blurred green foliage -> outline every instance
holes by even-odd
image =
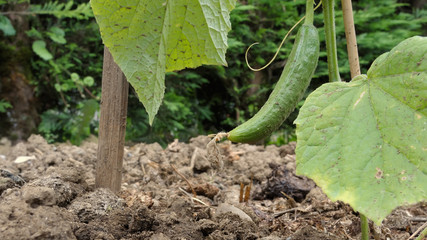
[[[4,113],[6,112],[8,108],[12,108],[12,105],[7,101],[3,99],[0,99],[0,113]]]
[[[48,142],[69,141],[73,144],[78,145],[92,133],[97,129],[97,118],[95,115],[99,108],[99,105],[97,101],[93,99],[82,100],[76,108],[77,110],[72,111],[68,108],[64,110],[60,111],[57,109],[49,109],[41,115],[42,120],[38,128],[39,132],[43,135]]]
[[[79,144],[91,133],[95,133],[97,124],[95,115],[99,108],[98,101],[100,97],[100,78],[102,71],[102,55],[103,47],[100,43],[100,37],[97,25],[94,21],[89,2],[85,1],[38,1],[38,4],[29,4],[29,1],[21,0],[10,0],[0,2],[2,17],[13,15],[25,17],[29,23],[29,29],[19,29],[19,26],[8,26],[16,29],[15,33],[24,30],[27,38],[32,44],[33,55],[30,61],[31,71],[30,82],[34,87],[34,94],[40,100],[37,107],[42,118],[37,130],[50,142],[65,141],[69,140],[72,144]],[[4,34],[2,41],[7,42],[14,47],[21,47],[20,39],[15,39],[14,34]],[[14,10],[18,3],[22,7]]]
[[[266,100],[280,75],[291,50],[296,31],[291,35],[282,48],[275,62],[265,71],[254,73],[247,68],[244,57],[247,46],[255,42],[260,42],[249,51],[249,63],[256,68],[261,67],[271,59],[283,37],[292,26],[301,18],[305,11],[305,0],[241,0],[231,14],[232,30],[229,34],[229,47],[227,54],[228,67],[216,66],[208,66],[167,74],[165,98],[153,125],[149,127],[147,114],[131,89],[130,93],[126,137],[128,141],[159,142],[164,145],[176,138],[185,141],[194,136],[222,131],[228,131],[254,115]],[[51,142],[69,140],[77,145],[90,134],[97,134],[102,67],[103,47],[98,28],[88,4],[88,0],[62,1],[41,0],[30,4],[26,11],[34,14],[24,15],[29,19],[30,27],[26,32],[27,37],[31,40],[33,53],[31,60],[32,84],[35,88],[35,94],[39,100],[38,110],[41,115],[41,122],[37,130]],[[362,72],[366,70],[374,59],[404,39],[414,35],[427,35],[427,7],[416,9],[411,7],[412,1],[382,0],[375,1],[365,0],[353,1],[356,28]],[[319,65],[308,93],[328,81],[323,26],[323,17],[320,9],[316,11],[315,24],[319,29],[322,49]],[[2,0],[0,4],[0,41],[15,45],[13,29],[19,31],[19,26],[12,26],[6,13],[12,4],[29,4],[24,0]],[[346,44],[339,1],[337,1],[336,23],[339,64],[342,80],[349,80],[349,69],[347,61]],[[299,112],[295,111],[282,126],[266,143],[271,144],[282,144],[295,140],[294,127],[292,123]],[[301,101],[297,110],[304,103]]]
[[[186,140],[203,132],[205,127],[204,122],[212,121],[213,113],[210,109],[209,101],[210,100],[198,95],[198,91],[210,81],[195,72],[186,70],[179,73],[171,73],[167,74],[166,91],[163,102],[151,128],[148,123],[148,116],[134,93],[130,95],[128,111],[127,128],[126,136],[128,140],[140,142],[160,142],[163,146],[177,138]]]

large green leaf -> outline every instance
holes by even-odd
[[[127,0],[91,0],[93,11],[100,28],[103,41],[110,51],[114,59],[126,76],[131,85],[135,88],[140,100],[144,105],[148,113],[151,124],[163,99],[165,84],[164,85],[165,72],[179,70],[187,67],[194,68],[203,64],[219,64],[226,65],[225,54],[227,47],[227,34],[231,27],[229,19],[229,12],[234,8],[235,0]]]
[[[307,99],[296,121],[298,142],[296,152],[297,156],[297,173],[311,177],[332,200],[342,200],[378,224],[396,207],[427,200],[427,45],[427,37],[413,37],[404,41],[387,53],[383,54],[373,63],[367,75],[359,76],[348,83],[342,82],[325,84],[312,93]]]

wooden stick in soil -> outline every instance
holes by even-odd
[[[245,192],[244,200],[243,201],[247,203],[249,201],[250,193],[252,187],[253,177],[251,177],[251,181],[250,184],[246,187]]]
[[[346,38],[347,40],[347,47],[349,63],[350,66],[351,78],[353,78],[361,74],[359,62],[358,50],[354,22],[353,15],[352,4],[351,0],[342,0],[342,6],[344,22]]]
[[[96,171],[95,186],[98,188],[108,188],[116,193],[120,191],[121,185],[123,159],[126,124],[129,85],[124,75],[118,66],[114,61],[112,55],[105,46],[104,53],[102,84],[101,112],[99,128],[97,161],[96,166]]]
[[[193,194],[194,198],[198,196],[197,195],[192,185],[188,179],[182,174],[178,171],[174,165],[170,164],[171,168],[185,181],[190,188]]]
[[[240,185],[239,201],[239,203],[242,203],[243,202],[244,188],[245,186],[243,182],[241,182]]]

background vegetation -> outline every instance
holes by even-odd
[[[78,144],[91,134],[97,134],[101,85],[103,47],[99,32],[87,0],[63,1],[44,0],[31,2],[27,0],[0,0],[0,134],[15,140],[25,139],[32,132],[41,133],[49,142],[68,141]],[[205,66],[195,69],[189,69],[167,75],[165,98],[152,127],[148,126],[147,114],[134,93],[130,91],[126,138],[130,141],[159,142],[164,145],[176,138],[184,141],[196,135],[230,130],[250,117],[262,106],[280,75],[292,46],[295,34],[286,42],[274,64],[265,71],[254,73],[247,68],[244,59],[244,52],[251,43],[261,42],[250,51],[251,66],[260,67],[270,60],[282,38],[291,27],[304,13],[305,0],[241,0],[231,15],[233,30],[229,33],[228,67],[216,66]],[[362,71],[365,72],[374,59],[404,39],[416,35],[427,35],[427,6],[424,0],[408,1],[386,0],[360,0],[353,2]],[[319,28],[322,44],[321,60],[309,91],[328,81],[322,16],[320,8],[316,14],[315,25]],[[349,70],[346,51],[342,12],[337,10],[337,40],[340,71],[343,80],[349,80]],[[282,144],[295,139],[293,121],[297,114],[297,110],[266,143]]]

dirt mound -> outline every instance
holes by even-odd
[[[78,147],[65,144],[51,145],[39,136],[31,136],[27,142],[2,148],[0,154],[0,239],[216,239],[262,239],[266,240],[287,239],[297,240],[301,239],[360,239],[360,222],[357,214],[348,206],[340,202],[331,202],[311,180],[295,175],[295,143],[280,147],[272,146],[266,147],[225,142],[218,145],[225,162],[223,169],[215,169],[208,160],[206,146],[210,139],[204,135],[194,138],[189,143],[173,142],[164,150],[159,144],[137,144],[125,149],[122,191],[118,196],[106,189],[94,189],[94,169],[97,147],[96,143],[87,142]],[[427,204],[396,209],[377,231],[380,239],[406,239],[427,221]],[[244,189],[250,189],[249,202],[239,203],[244,197]]]

